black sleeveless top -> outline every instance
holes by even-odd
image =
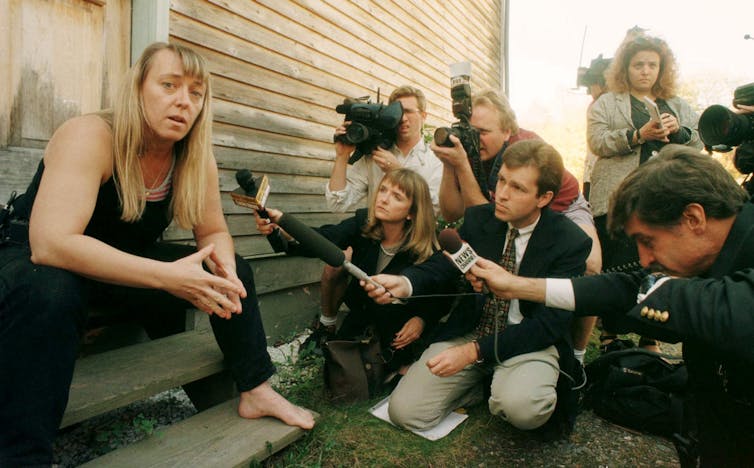
[[[145,211],[140,219],[134,222],[126,222],[120,219],[121,207],[114,180],[111,176],[100,188],[93,214],[83,234],[93,237],[121,250],[131,253],[137,253],[142,249],[154,243],[169,224],[172,218],[170,211],[171,192],[164,200],[154,202],[147,202]],[[39,163],[37,171],[22,199],[14,204],[14,212],[19,218],[26,219],[30,217],[31,209],[38,190],[40,181],[44,170],[44,160]]]

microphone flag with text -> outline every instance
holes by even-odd
[[[463,242],[456,230],[452,228],[445,228],[438,236],[438,241],[442,249],[448,253],[452,262],[462,273],[466,273],[479,259],[478,255],[468,243]]]
[[[235,176],[238,183],[239,187],[231,192],[231,197],[236,205],[252,209],[258,212],[261,217],[265,218],[269,217],[264,207],[271,190],[267,176],[263,175],[255,178],[249,169],[243,169],[236,172]]]

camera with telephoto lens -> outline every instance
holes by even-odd
[[[479,132],[469,123],[472,112],[472,99],[470,83],[470,76],[471,66],[469,62],[462,62],[450,65],[452,109],[453,115],[459,120],[448,127],[440,127],[435,130],[434,141],[437,146],[450,147],[455,146],[450,139],[450,135],[457,137],[467,154],[473,172],[482,192],[487,194],[487,181],[485,177],[479,152]]]
[[[396,101],[388,105],[377,103],[372,103],[366,98],[345,98],[343,104],[336,106],[336,113],[345,114],[345,120],[350,121],[345,134],[335,136],[333,141],[339,141],[351,145],[355,145],[356,149],[349,158],[348,163],[353,164],[366,154],[370,154],[377,146],[387,149],[395,144],[397,136],[397,130],[403,115],[403,109],[400,102]]]
[[[705,149],[723,152],[731,151],[735,147],[733,163],[736,169],[743,174],[754,174],[754,113],[738,114],[721,105],[713,105],[704,110],[700,118],[698,127],[700,136],[705,145]],[[744,105],[749,106],[754,106],[754,82],[735,88],[733,102],[734,106]],[[754,194],[754,179],[750,176],[744,184],[750,194]]]

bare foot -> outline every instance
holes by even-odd
[[[241,393],[238,411],[239,415],[244,418],[253,419],[269,416],[276,418],[291,426],[296,426],[307,430],[313,428],[315,422],[313,416],[305,409],[295,405],[290,402],[278,393],[270,386],[268,382],[264,382],[251,390]]]

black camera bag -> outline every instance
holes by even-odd
[[[598,415],[619,425],[638,430],[670,437],[680,431],[686,394],[687,370],[683,362],[671,363],[663,359],[663,355],[639,348],[632,348],[623,350],[607,352],[586,366],[588,383],[585,391],[584,404]]]

